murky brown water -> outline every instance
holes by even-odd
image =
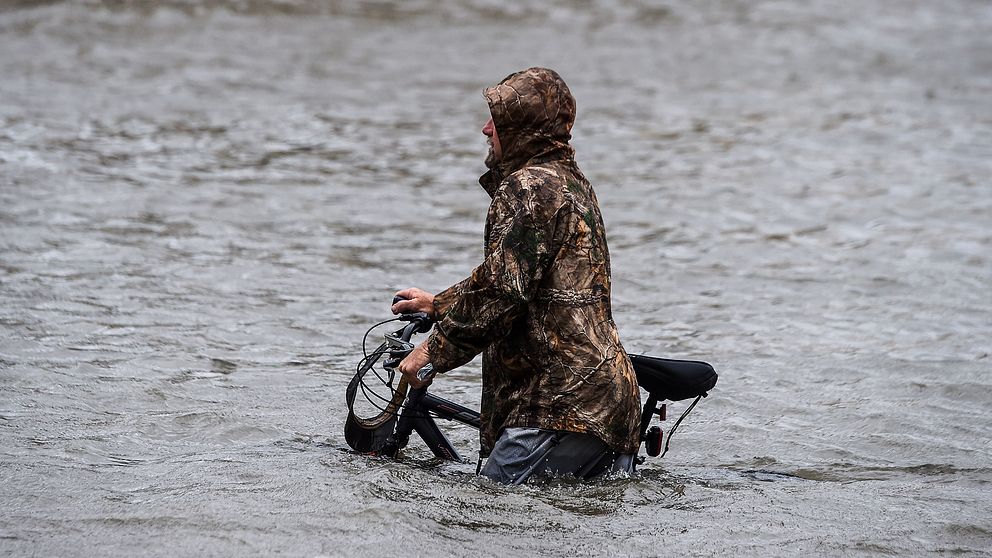
[[[760,555],[986,554],[992,549],[992,366],[992,4],[981,1],[671,2],[600,0],[516,8],[485,0],[393,2],[199,1],[161,2],[5,2],[0,19],[0,554],[9,555]],[[344,394],[365,327],[385,317],[393,290],[410,285],[437,290],[464,276],[479,259],[487,197],[475,183],[484,153],[482,88],[516,69],[539,64],[558,68],[579,100],[575,142],[580,163],[597,186],[613,249],[616,316],[629,351],[712,361],[721,373],[720,385],[689,419],[664,461],[649,460],[638,479],[511,489],[477,480],[472,465],[439,464],[415,444],[402,464],[350,454],[343,438]],[[437,381],[437,392],[474,407],[479,399],[476,363]],[[449,431],[464,455],[478,448],[473,431]]]

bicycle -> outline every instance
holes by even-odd
[[[350,447],[357,452],[395,458],[400,450],[406,446],[412,433],[416,432],[436,457],[446,460],[465,462],[439,427],[435,419],[454,421],[479,429],[481,423],[479,412],[430,393],[426,388],[410,389],[402,374],[394,389],[392,385],[400,360],[414,348],[411,338],[415,334],[429,332],[433,325],[433,319],[424,312],[407,314],[375,324],[366,331],[362,344],[363,356],[346,391],[346,400],[349,412],[345,425],[345,438]],[[668,359],[643,355],[629,354],[639,386],[649,393],[641,411],[640,438],[645,445],[647,456],[664,456],[668,450],[671,439],[678,427],[695,406],[716,384],[718,375],[710,364],[700,361]],[[659,425],[649,426],[655,414],[663,421],[667,419],[667,401],[681,401],[694,397],[693,401],[677,420],[666,437]],[[383,342],[370,354],[366,348],[367,337],[375,328],[395,321],[403,321],[408,323],[394,332],[385,334]],[[355,410],[355,401],[359,390],[379,414],[368,418],[359,417]],[[387,391],[388,397],[379,394],[364,380],[370,371]],[[389,355],[382,367],[389,377],[384,378],[374,366],[382,357]],[[429,365],[417,373],[422,381],[434,373]],[[642,464],[645,458],[640,456],[637,461]]]

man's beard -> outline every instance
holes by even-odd
[[[488,152],[485,159],[485,166],[489,169],[495,169],[499,163],[499,160],[497,159],[493,149],[490,144]]]

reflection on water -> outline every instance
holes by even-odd
[[[431,547],[441,554],[654,555],[685,548],[689,553],[791,555],[804,548],[824,554],[982,554],[991,546],[989,368],[992,333],[992,214],[991,7],[973,2],[759,3],[724,0],[685,5],[605,0],[517,7],[476,0],[389,2],[230,1],[84,2],[9,2],[0,11],[0,455],[3,468],[0,550],[8,554],[199,554],[384,555]],[[681,428],[665,461],[648,460],[635,478],[508,488],[474,477],[475,463],[440,463],[415,441],[402,464],[350,453],[343,439],[344,389],[359,358],[361,333],[387,315],[392,291],[412,285],[438,290],[463,277],[479,260],[487,198],[476,183],[485,150],[481,88],[534,63],[553,66],[567,79],[579,102],[574,141],[582,167],[598,189],[613,251],[615,315],[629,351],[713,361],[721,382]],[[460,403],[478,405],[478,363],[447,374],[435,388]],[[476,434],[466,427],[443,425],[462,455],[476,455]]]

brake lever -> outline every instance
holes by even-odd
[[[408,353],[414,349],[414,344],[397,336],[396,334],[388,333],[383,336],[386,343],[390,350],[390,353],[399,352]]]

